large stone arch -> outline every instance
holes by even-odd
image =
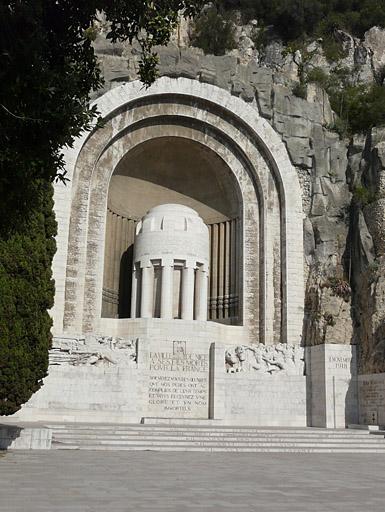
[[[269,316],[276,291],[268,264],[269,258],[274,257],[273,233],[279,231],[282,299],[282,341],[298,342],[302,331],[304,293],[303,266],[302,200],[298,177],[289,159],[283,142],[267,121],[261,118],[256,110],[238,98],[214,86],[187,79],[161,78],[147,90],[138,82],[127,83],[108,92],[97,101],[98,109],[105,121],[105,126],[79,138],[71,150],[66,151],[67,175],[71,182],[65,187],[59,183],[55,189],[55,207],[59,226],[58,237],[58,250],[54,262],[54,275],[56,282],[56,298],[53,313],[55,335],[63,332],[76,333],[98,329],[100,310],[104,236],[104,216],[109,180],[116,165],[130,148],[149,137],[159,137],[177,128],[178,136],[191,137],[226,159],[240,186],[243,196],[250,194],[250,203],[245,220],[245,229],[248,220],[250,229],[248,243],[256,243],[257,250],[245,252],[245,287],[243,299],[245,306],[245,323],[254,339],[262,331],[264,341],[271,342],[272,320]],[[264,307],[254,312],[257,286],[262,291],[256,302]],[[261,273],[256,263],[255,258],[261,259]],[[257,200],[253,205],[252,189]],[[258,245],[261,240],[262,253]],[[260,274],[263,282],[259,283]]]

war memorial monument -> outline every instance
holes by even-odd
[[[377,209],[375,224],[369,210],[347,219],[352,193],[348,177],[364,167],[376,188],[384,187],[381,133],[374,131],[370,140],[348,153],[344,142],[326,127],[334,117],[323,91],[309,85],[307,100],[292,95],[284,75],[239,56],[206,56],[193,48],[160,48],[160,77],[147,90],[136,78],[134,50],[127,66],[127,55],[100,36],[95,45],[107,84],[94,100],[105,123],[78,138],[73,148],[65,151],[68,184],[55,183],[55,211],[58,224],[57,249],[52,268],[56,287],[49,372],[41,389],[10,419],[22,422],[120,424],[184,424],[214,426],[252,426],[345,428],[349,425],[385,425],[385,369],[381,367],[383,343],[380,333],[383,281],[379,272],[374,290],[375,302],[352,289],[344,279],[348,254],[352,282],[362,291],[366,275],[360,266],[370,259],[382,268],[384,221],[383,198],[366,208]],[[359,325],[354,317],[359,305],[367,311]]]

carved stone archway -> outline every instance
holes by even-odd
[[[283,341],[298,342],[301,336],[304,304],[302,206],[300,186],[296,172],[290,162],[283,142],[267,121],[261,118],[256,110],[241,100],[214,86],[183,78],[173,79],[164,77],[147,90],[138,82],[127,83],[112,90],[97,100],[98,109],[105,121],[104,126],[78,139],[73,149],[66,151],[67,174],[71,181],[66,187],[58,183],[55,189],[55,207],[58,223],[58,251],[54,260],[54,275],[56,283],[56,298],[53,313],[55,334],[97,331],[99,327],[101,306],[106,208],[109,182],[114,170],[125,154],[137,145],[155,137],[174,136],[188,138],[208,148],[225,161],[236,179],[242,197],[243,225],[243,324],[253,338],[272,344],[278,337]]]

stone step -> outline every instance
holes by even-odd
[[[340,429],[333,430],[318,428],[306,428],[230,427],[215,427],[183,425],[117,425],[62,424],[58,425],[49,425],[52,429],[52,448],[58,449],[105,450],[140,450],[163,451],[201,451],[268,452],[337,453],[385,453],[385,440],[378,436],[369,436],[369,431]]]
[[[101,451],[113,450],[116,451],[163,451],[174,452],[179,451],[210,452],[226,452],[271,453],[356,453],[385,453],[385,448],[345,448],[335,447],[331,448],[323,447],[313,447],[309,448],[297,447],[293,448],[277,447],[227,447],[221,446],[217,447],[195,446],[172,446],[154,445],[150,447],[147,445],[103,445],[97,444],[84,447],[75,444],[61,445],[53,443],[52,449],[78,450]]]
[[[381,436],[371,436],[367,435],[361,436],[335,436],[331,434],[309,435],[294,434],[287,435],[281,434],[277,435],[263,434],[258,433],[254,434],[239,434],[233,433],[223,434],[219,434],[215,432],[200,433],[192,432],[131,432],[127,433],[117,432],[103,432],[85,431],[79,432],[69,431],[61,432],[53,431],[54,437],[68,438],[73,437],[78,437],[79,439],[88,438],[121,438],[119,439],[131,438],[135,439],[140,438],[162,438],[167,437],[175,439],[179,439],[184,437],[201,439],[206,438],[214,438],[219,440],[224,439],[245,439],[249,440],[256,439],[267,439],[272,441],[278,439],[290,439],[294,440],[301,439],[306,439],[311,441],[320,440],[329,440],[336,439],[342,442],[347,441],[361,441],[366,440],[369,442],[374,442],[381,439]]]
[[[377,443],[373,444],[361,443],[348,443],[344,444],[336,443],[310,443],[304,442],[296,443],[284,442],[270,443],[261,441],[259,442],[226,442],[204,441],[171,441],[163,440],[165,441],[119,440],[99,440],[95,442],[95,440],[74,440],[70,443],[61,443],[54,439],[53,443],[58,444],[75,444],[80,447],[85,447],[97,445],[110,446],[134,446],[140,444],[147,447],[162,446],[166,447],[175,446],[180,446],[189,447],[193,446],[210,447],[215,447],[264,448],[276,447],[283,448],[358,448],[381,449],[385,450],[385,445]]]
[[[58,428],[50,426],[53,431],[62,432],[68,431],[79,432],[100,432],[107,433],[111,432],[130,433],[141,433],[152,432],[156,433],[169,432],[177,433],[184,432],[202,433],[200,434],[214,433],[220,435],[236,434],[237,435],[252,435],[256,434],[267,435],[307,435],[311,436],[318,435],[329,435],[340,436],[361,437],[365,436],[367,437],[373,432],[365,431],[351,431],[346,429],[342,430],[324,429],[293,430],[280,430],[256,429],[248,430],[228,429],[224,430],[212,429],[175,428],[170,428],[154,429],[146,427],[147,428],[133,428],[127,429],[113,426],[108,429],[90,426],[82,428],[78,428],[70,426]]]
[[[252,444],[258,443],[271,444],[321,444],[337,444],[344,445],[349,444],[360,445],[370,445],[377,444],[385,447],[385,442],[378,438],[350,439],[329,438],[327,439],[318,438],[314,439],[302,438],[288,438],[282,437],[273,439],[261,436],[253,438],[239,438],[235,437],[225,438],[220,438],[207,436],[203,437],[197,436],[181,436],[177,437],[171,436],[129,436],[125,437],[117,436],[93,436],[57,435],[53,433],[53,441],[65,443],[66,442],[72,443],[75,439],[77,444],[82,443],[93,443],[97,442],[104,443],[147,443],[151,444],[164,443],[180,443],[184,442],[191,443],[203,443],[207,442],[224,444],[227,443]]]
[[[300,429],[287,429],[253,428],[219,428],[167,427],[141,427],[137,425],[128,427],[124,427],[111,425],[107,426],[93,426],[89,425],[85,426],[70,425],[64,426],[48,425],[46,426],[57,432],[74,431],[78,432],[82,431],[119,432],[123,433],[130,432],[140,433],[147,432],[192,432],[197,433],[212,432],[225,434],[230,433],[238,434],[255,433],[266,435],[295,435],[299,434],[304,435],[325,435],[348,436],[369,436],[369,431],[354,431],[343,429],[338,430],[317,428],[312,427]]]
[[[380,441],[378,438],[366,436],[358,439],[349,437],[319,436],[310,438],[303,436],[264,436],[260,435],[250,436],[243,436],[229,435],[225,436],[209,435],[182,435],[160,434],[122,435],[106,434],[102,435],[97,433],[81,434],[73,432],[53,434],[54,439],[66,440],[77,439],[94,439],[98,440],[107,439],[121,439],[162,440],[213,440],[220,442],[223,441],[245,441],[250,442],[258,440],[264,440],[270,442],[278,442],[285,440],[295,442],[328,442],[332,441],[341,443],[360,442],[375,443]]]

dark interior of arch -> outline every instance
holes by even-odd
[[[209,227],[211,252],[211,266],[208,303],[209,319],[220,322],[236,324],[240,322],[239,284],[240,280],[240,268],[239,239],[241,231],[240,223],[242,207],[238,185],[228,165],[210,149],[192,140],[176,137],[163,137],[144,142],[126,153],[117,166],[112,176],[109,187],[106,226],[102,317],[126,318],[130,317],[132,259],[135,227],[136,223],[151,207],[166,203],[176,203],[185,205],[195,209]]]

